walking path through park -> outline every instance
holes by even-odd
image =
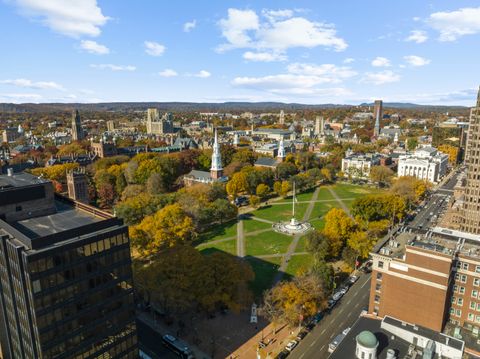
[[[265,223],[272,224],[275,222],[268,220],[253,216],[251,217],[250,218],[250,219]]]
[[[286,254],[280,253],[276,253],[276,254],[258,255],[255,256],[258,258],[265,259],[278,257],[282,257]],[[294,252],[296,253],[292,253],[292,256],[301,255],[305,255],[310,253],[308,252]]]
[[[282,280],[283,276],[286,271],[289,261],[295,251],[301,235],[296,235],[291,242],[287,252],[283,257],[282,262],[274,279],[273,284],[275,284]],[[318,197],[320,191],[320,187],[317,187],[307,208],[303,217],[302,221],[307,221],[310,217],[314,208],[315,203]]]
[[[300,201],[296,202],[297,204],[306,203],[312,203],[331,202],[336,202],[339,200],[335,199],[327,199],[325,200],[318,200]],[[269,205],[285,205],[287,204],[291,205],[291,202],[274,202]],[[350,197],[352,198],[343,198],[340,200],[352,200],[357,199],[354,197]]]
[[[237,224],[237,256],[242,259],[245,255],[245,249],[244,230],[244,220],[240,219]]]
[[[351,216],[350,210],[349,210],[348,206],[346,206],[342,199],[338,197],[337,193],[330,187],[328,187],[328,189],[332,195],[337,201],[341,207],[347,214]]]

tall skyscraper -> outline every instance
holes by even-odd
[[[284,125],[285,121],[285,115],[284,110],[281,110],[279,116],[279,123],[280,125]]]
[[[220,147],[218,141],[217,130],[215,130],[214,142],[212,156],[210,174],[211,172],[211,178],[216,180],[217,179],[221,178],[223,175],[223,170],[221,158]]]
[[[383,104],[382,100],[375,100],[374,107],[374,116],[375,120],[374,131],[374,137],[378,137],[380,133],[380,122],[383,118]]]
[[[480,234],[480,147],[480,87],[479,89],[476,107],[472,109],[467,137],[467,141],[465,157],[465,163],[467,166],[467,176],[465,190],[463,209],[463,220],[460,227],[462,231],[468,232],[476,234]]]
[[[324,120],[323,116],[316,116],[315,123],[315,130],[314,134],[317,136],[323,136],[324,132]]]
[[[66,198],[54,197],[52,183],[28,174],[12,174],[0,177],[0,340],[3,359],[72,358],[138,358],[128,227],[120,220],[108,214],[83,204],[79,208]]]
[[[72,114],[72,121],[71,126],[72,124],[72,140],[75,141],[80,141],[84,139],[85,135],[82,127],[80,115],[78,110],[74,110]]]

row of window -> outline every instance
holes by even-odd
[[[475,273],[480,273],[480,265],[475,265],[465,262],[458,261],[456,264],[456,267],[460,269],[468,271],[469,270],[477,272]]]
[[[471,291],[471,295],[470,296],[475,299],[480,298],[479,295],[479,291],[474,289],[474,290]],[[463,298],[459,297],[460,298],[456,298],[455,296],[452,296],[452,303],[458,302],[456,303],[459,304],[458,301],[461,300],[463,301]],[[463,291],[459,291],[460,294],[464,294],[465,292],[464,287],[460,287],[460,289],[463,289]]]
[[[455,280],[458,282],[463,283],[467,283],[468,281],[468,276],[464,274],[456,273],[455,276]],[[472,279],[472,284],[475,286],[480,286],[480,278],[475,277],[475,278]]]

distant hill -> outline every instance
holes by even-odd
[[[112,102],[110,103],[52,103],[36,104],[28,103],[22,104],[0,103],[0,112],[20,113],[31,112],[45,112],[70,111],[75,108],[81,111],[106,111],[121,112],[144,111],[148,108],[157,108],[162,111],[195,112],[224,112],[247,111],[277,112],[281,110],[290,111],[356,107],[353,105],[329,104],[321,104],[311,105],[295,103],[265,102],[236,102],[214,103],[176,102]],[[466,109],[466,107],[458,106],[442,106],[420,105],[409,103],[384,103],[384,107],[404,109],[412,109],[432,111],[446,111],[458,109]],[[373,106],[373,104],[364,103],[358,106]]]

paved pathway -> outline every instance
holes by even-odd
[[[337,193],[330,187],[328,187],[328,189],[330,192],[335,198],[340,205],[343,210],[349,215],[351,216],[349,208],[346,206],[342,199],[338,197]]]
[[[269,258],[282,257],[286,255],[282,253],[278,253],[276,254],[258,255],[257,255],[254,257],[265,259]],[[292,256],[301,255],[305,255],[310,253],[308,252],[294,252],[296,253],[292,253]]]
[[[284,274],[288,266],[288,263],[294,252],[301,237],[301,235],[296,235],[291,242],[287,252],[283,257],[282,262],[274,279],[273,284],[275,284],[282,280]],[[313,193],[311,201],[303,216],[302,221],[307,221],[310,217],[319,194],[320,188],[322,187],[317,187],[314,193]]]
[[[299,201],[296,203],[308,203],[331,202],[335,202],[339,201],[335,198],[335,199],[316,200],[304,201]],[[273,202],[275,203],[270,203],[270,205],[284,205],[288,204],[291,205],[291,202]],[[353,200],[357,198],[352,197],[350,198],[341,198],[341,200]]]
[[[244,221],[240,219],[237,224],[237,256],[242,259],[245,255],[245,247],[244,228]]]
[[[269,220],[253,216],[251,217],[250,218],[250,219],[255,220],[261,222],[272,224],[275,222]]]

